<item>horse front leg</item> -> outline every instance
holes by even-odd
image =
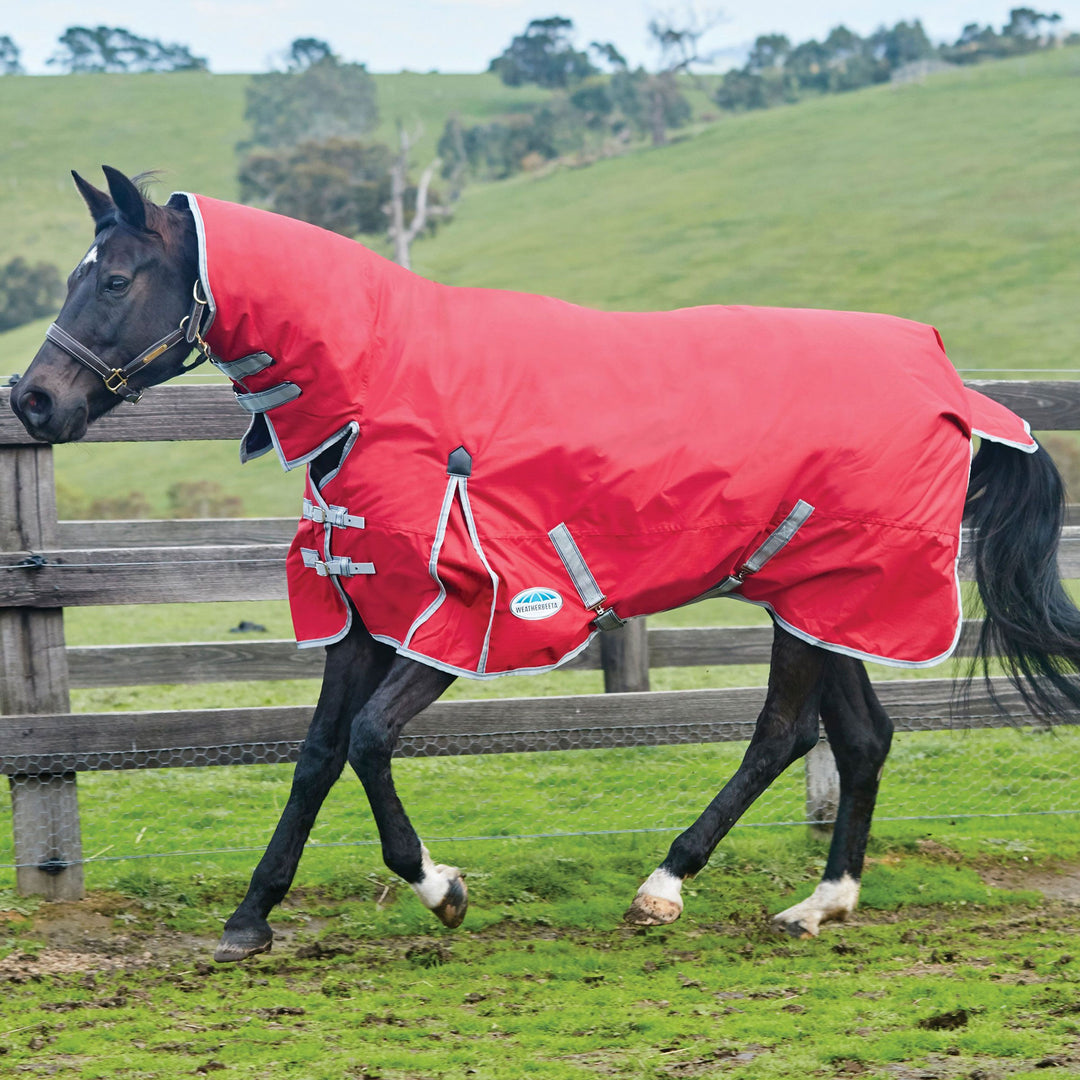
[[[840,778],[840,796],[830,849],[822,879],[810,897],[774,916],[775,926],[795,938],[815,937],[822,923],[833,920],[842,921],[856,907],[867,843],[882,770],[891,745],[893,725],[875,693],[862,662],[834,655],[829,661],[821,698],[821,713]]]
[[[369,699],[388,671],[395,655],[391,648],[372,639],[354,612],[352,629],[342,641],[328,647],[320,696],[295,769],[289,797],[267,849],[255,869],[245,897],[227,923],[213,958],[219,962],[233,962],[270,949],[274,935],[267,921],[268,912],[282,900],[292,883],[304,846],[326,796],[343,769],[348,750],[350,722],[358,703]]]
[[[402,729],[416,714],[436,700],[454,680],[454,676],[400,656],[383,681],[353,721],[349,747],[349,761],[364,786],[382,845],[383,862],[410,885],[425,907],[430,908],[447,927],[460,926],[468,904],[468,894],[461,873],[456,867],[436,865],[414,829],[397,794],[391,769],[391,757]]]
[[[793,637],[777,625],[775,630],[766,702],[758,718],[755,731],[738,770],[693,825],[674,840],[664,860],[639,889],[624,919],[637,926],[673,923],[683,911],[681,892],[684,881],[704,868],[715,847],[747,809],[786,767],[810,750],[818,741],[819,702],[827,652]]]

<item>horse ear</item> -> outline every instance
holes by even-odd
[[[120,212],[121,216],[126,223],[137,230],[146,230],[147,206],[146,200],[132,181],[117,169],[105,164],[102,168],[106,176],[112,198]]]
[[[72,169],[72,176],[76,186],[87,206],[96,225],[100,225],[115,209],[112,198],[106,193],[101,191],[85,180],[76,172]]]

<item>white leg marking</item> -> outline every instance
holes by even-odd
[[[843,920],[856,906],[861,884],[846,873],[837,881],[823,881],[816,888],[810,897],[774,916],[774,922],[793,935],[806,938],[817,936],[821,923],[832,920]]]
[[[409,884],[426,907],[433,910],[439,906],[446,898],[450,885],[451,876],[446,866],[435,865],[426,846],[422,846],[422,876],[418,882]]]
[[[682,912],[683,906],[681,895],[683,879],[679,878],[662,868],[657,868],[639,888],[632,904],[625,917],[628,922],[640,925],[668,924],[678,919]]]

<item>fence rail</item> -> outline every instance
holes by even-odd
[[[5,389],[0,392],[0,772],[11,778],[19,889],[67,899],[83,893],[75,775],[80,771],[251,762],[256,747],[272,747],[277,760],[293,759],[310,717],[309,708],[263,708],[72,714],[68,688],[319,677],[322,650],[297,650],[292,642],[271,641],[65,648],[62,609],[81,605],[279,599],[287,595],[284,562],[295,519],[59,522],[56,513],[51,447],[33,443],[9,410]],[[532,751],[571,746],[615,747],[748,739],[765,691],[751,688],[449,702],[433,705],[412,722],[399,752],[406,755]],[[649,667],[768,663],[772,633],[770,627],[651,629],[637,619],[617,635],[605,635],[567,667],[604,670],[607,690],[647,690]],[[235,406],[229,386],[157,387],[136,409],[118,408],[89,430],[87,442],[136,442],[238,439],[250,418]],[[879,682],[876,686],[887,708],[908,728],[997,727],[1024,713],[1013,690],[998,686],[1003,713],[978,688],[956,712],[949,680]],[[979,382],[970,384],[1025,416],[1036,430],[1080,430],[1080,382]],[[1064,576],[1080,577],[1080,527],[1069,526],[1063,536],[1060,565]],[[968,626],[960,649],[969,651],[975,626]]]

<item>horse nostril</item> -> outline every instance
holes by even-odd
[[[18,396],[17,402],[19,411],[30,423],[39,426],[45,424],[53,414],[53,402],[51,397],[46,391],[31,387]]]

